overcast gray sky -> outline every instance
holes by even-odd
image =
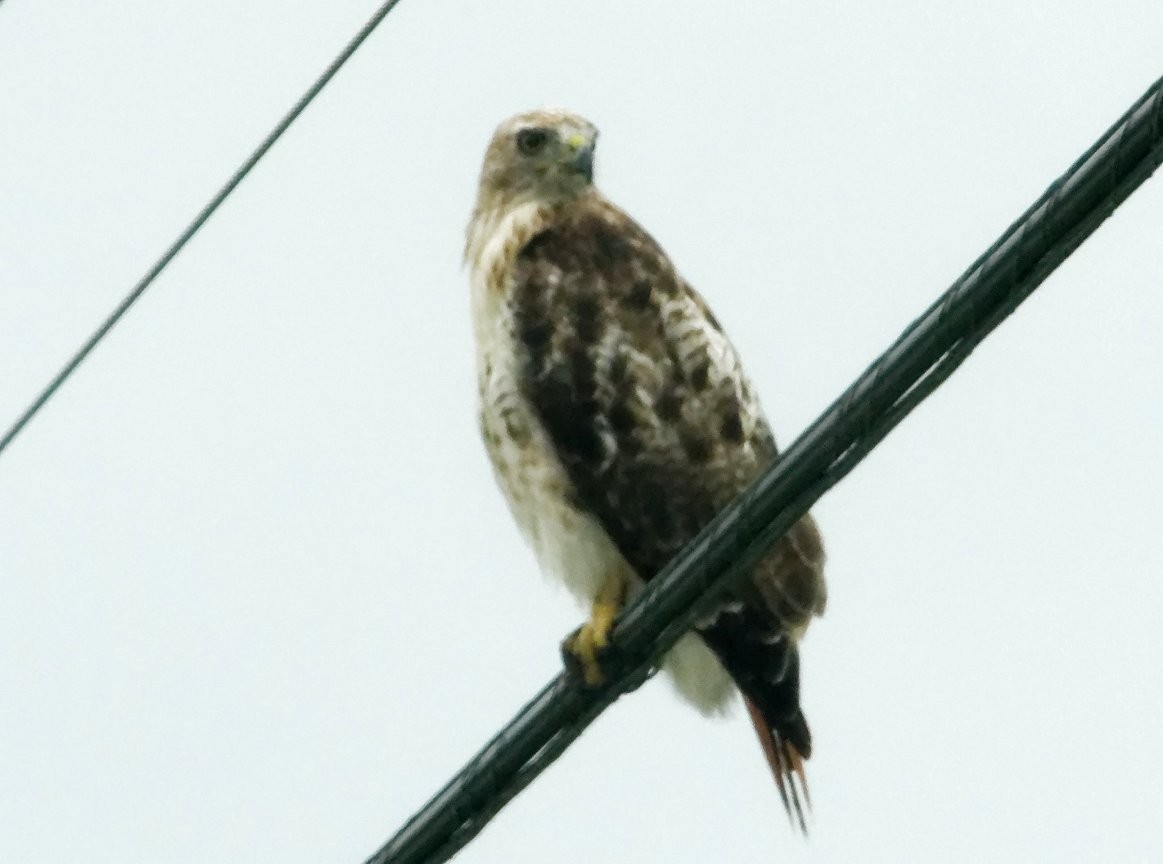
[[[467,290],[459,253],[481,153],[496,121],[545,103],[578,109],[600,126],[599,185],[652,231],[714,307],[739,347],[782,442],[788,442],[1163,71],[1163,6],[1158,2],[591,2],[406,0],[0,461],[0,862],[361,862],[558,669],[557,643],[582,614],[541,576],[511,523],[476,437]],[[678,702],[661,679],[621,701],[459,857],[463,862],[1153,861],[1163,845],[1163,543],[1163,179],[1145,185],[967,364],[815,510],[830,548],[831,607],[804,644],[804,704],[814,730],[814,834],[807,843],[791,833],[746,718],[708,722]],[[370,14],[372,0],[224,3],[8,0],[0,8],[0,426],[9,423]]]

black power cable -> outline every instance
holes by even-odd
[[[850,472],[908,413],[950,376],[982,339],[1003,320],[1163,162],[1163,82],[1162,78],[1059,179],[794,442],[782,458],[730,505],[631,602],[618,619],[612,638],[607,684],[588,690],[563,672],[551,682],[369,860],[367,864],[431,864],[446,861],[473,838],[501,808],[547,767],[609,704],[647,679],[663,654],[701,617],[711,611],[719,594],[743,576],[819,497]]]

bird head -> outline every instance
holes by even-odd
[[[592,188],[595,143],[598,133],[594,125],[580,116],[559,109],[538,109],[510,117],[498,126],[486,152],[481,174],[478,203],[489,209],[504,210],[524,202],[561,203],[580,196]]]

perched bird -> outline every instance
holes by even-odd
[[[541,567],[593,608],[590,619],[564,647],[575,656],[590,686],[602,682],[601,655],[620,607],[777,457],[776,443],[736,353],[705,301],[680,275],[655,239],[593,186],[596,127],[585,119],[562,110],[534,110],[502,121],[487,148],[466,241],[478,369],[481,431],[500,486]],[[740,689],[789,815],[805,825],[795,778],[807,797],[802,761],[811,754],[811,735],[800,707],[798,641],[826,601],[821,537],[807,514],[778,543],[709,620],[702,621],[676,644],[662,663],[681,695],[706,714],[721,713]]]

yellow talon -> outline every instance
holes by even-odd
[[[598,658],[599,653],[609,645],[609,639],[616,616],[621,610],[626,593],[627,581],[620,573],[614,573],[606,579],[593,603],[590,620],[585,623],[567,645],[567,649],[580,663],[585,683],[589,686],[599,686],[606,679]]]
[[[600,608],[595,604],[594,617],[583,625],[573,638],[568,649],[580,662],[585,683],[590,686],[600,685],[605,679],[597,654],[609,644],[609,636],[616,610],[604,606]]]

